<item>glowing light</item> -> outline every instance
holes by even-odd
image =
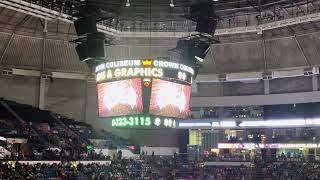
[[[131,1],[127,0],[125,7],[126,5],[126,7],[130,7],[130,2]]]
[[[175,6],[173,0],[171,0],[170,4],[168,5],[173,8]]]
[[[210,122],[212,127],[217,128],[239,127],[244,128],[256,127],[263,128],[272,127],[276,128],[287,127],[316,127],[320,126],[320,118],[308,118],[302,119],[304,118],[298,119],[300,118],[296,119],[278,119],[260,120],[256,121],[252,120],[244,121],[239,122],[239,125],[237,125],[236,121],[228,121],[230,120],[224,121],[208,121]],[[189,127],[193,127],[190,125],[193,124],[199,120],[189,120]]]
[[[218,122],[212,122],[211,125],[213,127],[220,127],[220,123]]]
[[[236,122],[234,121],[221,121],[220,124],[221,127],[236,127]]]
[[[211,127],[211,123],[207,122],[209,123],[205,122],[200,122],[196,123],[179,123],[179,127]]]
[[[288,149],[292,148],[296,149],[301,148],[316,148],[320,147],[320,144],[311,143],[307,144],[265,144],[259,143],[261,144],[249,143],[218,143],[218,148],[221,149],[246,149],[250,150],[259,148],[262,149],[282,149],[280,148]]]
[[[128,80],[124,80],[112,82],[97,84],[98,92],[99,114],[100,117],[118,116],[125,115],[129,115],[138,114],[142,113],[143,107],[142,99],[141,95],[142,91],[141,86],[141,79],[132,79]]]
[[[146,77],[155,78],[160,78],[164,77],[186,81],[190,84],[190,77],[194,74],[194,70],[192,67],[174,62],[166,61],[152,60],[146,59],[148,60],[131,60],[113,61],[98,65],[95,70],[96,72],[96,81],[99,82],[107,80],[115,80],[121,78],[142,77],[142,78]]]
[[[173,117],[177,117],[184,118],[188,116],[189,112],[189,103],[191,91],[191,87],[187,85],[178,84],[173,82],[166,81],[158,79],[153,79],[151,92],[150,107],[150,111],[149,109],[150,114],[165,116]]]
[[[312,119],[306,119],[306,125],[315,126],[320,125],[320,118],[316,118]]]
[[[244,121],[238,126],[243,127],[253,127],[264,126],[265,122],[266,121]]]
[[[161,119],[157,117],[156,119],[155,117],[155,122],[153,123],[157,126],[160,126],[161,124]]]
[[[305,120],[301,119],[293,119],[289,120],[269,120],[265,121],[264,126],[269,127],[284,127],[301,126],[305,126]]]
[[[111,120],[111,126],[114,127],[124,128],[135,127],[151,127],[152,125],[156,125],[153,127],[158,127],[162,125],[165,127],[175,128],[175,120],[170,118],[165,118],[149,116],[137,115],[135,116],[128,116],[116,117]]]
[[[204,63],[204,59],[201,58],[197,56],[194,57],[198,60],[198,61],[202,63],[203,61]]]
[[[105,103],[105,107],[109,110],[110,110],[115,106],[119,104],[128,104],[131,106],[132,110],[136,105],[137,94],[134,88],[129,86],[127,85],[129,84],[122,83],[118,83],[117,82],[113,83],[107,84],[106,90],[107,88],[109,91],[109,93],[106,93],[104,99],[105,99],[104,102],[108,102],[109,103]]]
[[[105,71],[97,73],[96,78],[96,80],[97,82],[102,81],[106,79],[106,72]]]
[[[143,66],[151,66],[153,61],[151,60],[147,60],[143,61]]]
[[[112,127],[127,127],[140,126],[144,126],[148,127],[151,126],[151,119],[150,117],[138,116],[129,116],[127,117],[119,117],[113,118],[111,123]]]
[[[186,96],[184,93],[176,84],[172,83],[163,83],[162,86],[163,86],[158,92],[156,95],[156,99],[158,104],[161,109],[167,106],[172,105],[173,105],[179,108],[180,112],[184,111],[187,99],[186,101]]]

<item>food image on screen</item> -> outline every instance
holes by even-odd
[[[174,117],[181,118],[185,118],[188,116],[189,112],[189,106],[191,91],[191,87],[186,85],[180,84],[175,83],[158,79],[154,79],[153,81],[152,88],[150,104],[150,114],[152,114],[162,116]]]
[[[124,80],[112,82],[102,83],[97,85],[98,91],[99,115],[99,117],[124,116],[125,115],[139,114],[143,112],[142,94],[141,79],[130,79],[128,80]]]

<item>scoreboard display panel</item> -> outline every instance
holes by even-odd
[[[102,117],[120,116],[134,114],[139,114],[143,112],[142,94],[141,79],[127,79],[129,80],[124,80],[111,82],[101,83],[97,85],[98,91],[98,102],[99,116]]]
[[[185,85],[172,82],[166,81],[159,79],[153,79],[152,86],[150,104],[149,113],[151,114],[163,116],[175,117],[182,118],[186,118],[189,114],[189,105],[191,92],[191,88],[190,85]]]

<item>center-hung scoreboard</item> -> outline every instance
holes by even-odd
[[[176,123],[176,119],[183,119],[189,117],[189,105],[191,93],[191,86],[194,73],[194,69],[186,65],[180,63],[160,60],[148,60],[133,60],[111,61],[107,62],[96,67],[96,76],[98,95],[99,117],[111,119],[111,126],[124,128],[129,127],[135,128],[146,127],[169,127],[174,128]]]

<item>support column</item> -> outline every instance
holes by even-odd
[[[45,58],[45,53],[46,43],[47,29],[47,20],[44,21],[43,32],[43,36],[42,53],[42,58],[41,73],[39,79],[40,77],[39,84],[39,103],[38,105],[39,109],[44,110],[45,108],[45,97],[46,83],[46,79],[41,77],[44,69],[45,62],[44,64]]]
[[[45,95],[46,83],[46,79],[40,77],[39,97],[39,109],[44,110],[45,106]]]
[[[313,75],[312,78],[312,90],[314,91],[318,91],[318,76],[317,75]]]
[[[218,117],[221,121],[224,117],[224,107],[218,107]]]
[[[197,93],[198,91],[198,87],[196,82],[193,82],[191,86],[192,90],[192,93]]]
[[[84,107],[83,110],[84,108],[83,117],[84,122],[88,123],[87,120],[88,122],[87,115],[88,101],[88,82],[86,79],[85,84],[84,98],[85,96],[84,101],[85,101],[84,103]]]
[[[269,87],[270,83],[269,85],[270,81],[271,80],[263,80],[264,84],[264,94],[266,95],[270,94],[270,85]]]
[[[98,106],[97,91],[96,86],[97,88],[96,82],[94,79],[90,79],[90,77],[86,82],[85,99],[85,112],[84,116],[85,116],[84,120],[85,122],[90,124],[95,127],[97,127],[102,124],[98,120]]]

